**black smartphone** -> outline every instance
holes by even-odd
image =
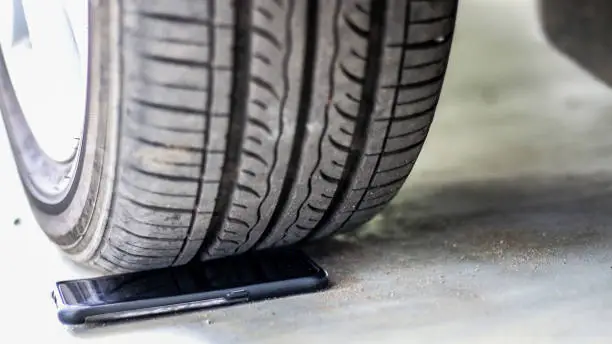
[[[52,297],[58,309],[59,320],[66,325],[78,325],[90,322],[102,322],[197,309],[221,306],[320,290],[328,285],[327,273],[304,253],[296,250],[276,250],[262,252],[169,268],[107,276],[89,279],[72,280],[57,282]]]

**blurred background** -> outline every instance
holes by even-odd
[[[81,333],[65,331],[54,318],[54,308],[47,294],[54,280],[92,275],[66,260],[50,245],[32,218],[20,185],[4,131],[0,131],[0,197],[5,209],[0,212],[0,269],[3,281],[21,281],[2,285],[5,312],[14,318],[0,322],[2,343],[12,338],[59,340],[65,342],[84,337],[95,342],[161,342],[172,339],[187,342],[255,342],[276,343],[349,342],[396,343],[419,342],[425,335],[447,343],[515,343],[518,336],[525,342],[610,342],[612,311],[612,187],[612,91],[549,46],[538,26],[536,4],[534,0],[462,0],[451,61],[441,100],[430,135],[413,172],[398,199],[377,218],[356,233],[329,240],[308,250],[329,272],[336,285],[328,292],[212,311],[104,327]],[[37,248],[18,255],[14,251],[27,246]]]

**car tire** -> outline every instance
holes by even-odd
[[[28,129],[3,62],[0,58],[0,105],[21,177],[36,217],[47,236],[73,259],[112,272],[151,269],[183,264],[195,259],[212,259],[259,249],[298,244],[352,229],[371,219],[397,194],[413,166],[426,137],[440,95],[454,28],[457,1],[361,0],[310,1],[282,0],[128,0],[91,2],[88,95],[86,119],[79,152],[71,166],[77,168],[60,197],[44,197],[45,191],[62,183],[62,163],[47,158]]]

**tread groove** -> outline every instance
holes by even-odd
[[[104,255],[102,254],[101,254],[97,257],[101,260],[119,269],[119,271],[124,271],[129,269],[111,260]],[[109,268],[104,268],[104,270],[111,272],[115,271],[114,270],[108,269]],[[115,259],[118,259],[114,257],[112,257]]]
[[[270,135],[272,135],[272,131],[267,124],[262,121],[259,119],[252,116],[249,116],[247,119],[248,123],[260,128]]]
[[[219,186],[212,218],[202,246],[200,251],[209,249],[215,240],[224,241],[220,236],[224,221],[228,216],[232,196],[236,187],[240,165],[241,151],[246,124],[249,94],[249,81],[245,76],[250,74],[250,69],[251,34],[253,29],[252,20],[252,0],[242,0],[240,4],[240,10],[234,10],[234,24],[233,40],[234,44],[232,62],[234,72],[231,77],[230,114],[230,130],[227,136],[227,145],[222,168],[221,181]]]
[[[343,14],[343,18],[349,28],[354,31],[357,35],[361,36],[361,38],[368,39],[369,34],[370,34],[369,30],[361,28],[354,22],[350,18],[346,13],[344,16]]]
[[[173,197],[192,198],[196,196],[195,194],[181,194],[165,192],[161,192],[147,189],[143,187],[136,185],[130,181],[127,180],[127,178],[124,178],[120,181],[130,187],[140,191],[152,194],[163,196]]]
[[[149,226],[161,226],[171,228],[187,228],[190,226],[171,224],[164,224],[162,225],[144,221],[137,218],[136,218],[131,219],[131,220],[140,224],[146,225]],[[160,240],[171,240],[182,241],[182,239],[174,239],[160,238]],[[145,238],[150,238],[148,237],[142,237]]]
[[[143,240],[147,240],[163,242],[178,242],[183,241],[180,239],[163,238],[155,237],[151,237],[138,234],[130,230],[125,227],[119,225],[115,225],[114,227],[131,235],[135,237]]]
[[[287,171],[286,170],[278,200],[279,204],[274,209],[268,224],[253,247],[258,247],[275,230],[277,225],[289,202],[286,202],[295,186],[299,170],[296,166],[301,166],[302,156],[302,146],[306,137],[307,131],[307,126],[312,100],[313,87],[315,70],[315,59],[317,50],[319,0],[308,0],[306,7],[306,23],[303,56],[303,66],[301,72],[301,79],[294,137],[291,148]],[[288,40],[287,45],[288,52],[293,49],[291,26],[287,25],[288,29],[287,36]],[[287,58],[284,62],[284,77],[288,79],[288,70],[289,66],[288,53]],[[293,1],[290,1],[291,15],[293,15]],[[282,108],[284,108],[287,96],[285,95]],[[285,78],[285,84],[289,86],[289,81]]]
[[[281,49],[282,46],[280,42],[276,36],[272,33],[265,29],[261,27],[257,26],[251,24],[251,33],[258,35],[269,41],[275,48],[280,49]]]
[[[296,224],[295,227],[300,230],[303,231],[311,231],[312,228],[306,227],[299,224]]]
[[[249,208],[245,205],[237,203],[233,202],[235,203],[232,203],[232,205],[238,208],[245,209]]]
[[[125,241],[122,243],[132,247],[145,250],[156,250],[169,252],[173,252],[178,251],[178,248],[160,247],[148,247],[135,244],[133,242],[129,241]],[[169,258],[169,256],[161,256],[159,257],[164,257]]]
[[[184,167],[199,167],[202,165],[199,163],[188,163],[176,162],[154,159],[155,162],[158,163],[171,166]]]
[[[269,196],[272,188],[272,178],[277,165],[281,137],[283,136],[285,119],[284,112],[289,93],[290,82],[289,77],[289,65],[293,47],[291,19],[293,17],[294,5],[294,0],[289,0],[289,5],[286,12],[287,14],[285,20],[285,32],[286,42],[282,65],[283,94],[279,102],[279,107],[278,126],[279,130],[278,139],[275,141],[273,159],[271,168],[266,180],[266,191],[262,199],[257,208],[257,217],[253,226],[246,234],[245,241],[235,249],[234,253],[237,253],[245,244],[250,242],[253,229],[258,226],[262,218],[262,207]],[[261,233],[260,238],[264,233]],[[253,244],[256,245],[257,241]]]
[[[211,21],[198,18],[184,16],[173,14],[154,12],[139,11],[135,14],[146,18],[164,21],[177,23],[182,24],[194,24],[208,26],[213,26],[213,23]]]
[[[439,96],[439,92],[437,89],[434,93],[408,101],[400,102],[397,103],[397,106],[401,106],[410,105]]]
[[[398,191],[396,190],[391,190],[393,191],[383,193],[379,195],[372,197],[367,198],[367,201],[372,201],[377,200],[382,198],[387,197],[391,195],[396,193]],[[380,206],[380,204],[379,204],[376,206]],[[361,210],[365,210],[363,209],[358,209]]]
[[[403,121],[405,120],[412,119],[427,115],[435,110],[436,106],[436,104],[434,104],[434,105],[424,110],[414,113],[406,115],[401,116],[397,116],[383,117],[376,119],[376,121],[383,121],[394,120],[397,122]],[[393,107],[396,108],[397,106]]]
[[[342,168],[344,168],[345,165],[341,163],[336,160],[333,160],[331,161],[332,165]]]
[[[390,151],[383,151],[382,153],[378,154],[374,154],[372,155],[377,155],[381,157],[395,155],[403,153],[409,151],[418,147],[424,143],[425,139],[422,139],[405,147],[398,149]]]
[[[243,149],[242,151],[244,155],[254,159],[257,161],[258,161],[264,165],[265,167],[269,167],[269,163],[260,155],[252,151],[247,149]]]
[[[249,140],[259,145],[262,145],[263,144],[261,140],[258,138],[253,136],[249,136],[248,135],[247,140]]]
[[[340,182],[341,180],[338,178],[333,177],[329,175],[321,169],[320,171],[319,169],[319,173],[324,180],[330,183],[336,184]]]
[[[393,181],[386,182],[386,183],[375,186],[369,186],[362,188],[357,188],[353,190],[363,190],[372,191],[389,186],[390,186],[399,182],[402,182],[407,176],[408,175],[404,175],[400,177],[392,180]]]
[[[150,270],[153,269],[158,268],[157,264],[156,263],[152,263],[138,262],[138,263],[127,261],[111,253],[107,252],[107,254],[111,257],[117,261],[113,264],[118,267],[124,271],[133,271],[134,269],[134,265],[145,267],[146,270]],[[124,265],[118,264],[120,263],[118,262],[126,264]],[[110,257],[106,257],[107,261],[111,261],[107,259]]]
[[[447,35],[449,36],[444,36],[444,39],[438,40],[432,40],[416,43],[404,43],[406,42],[392,43],[386,45],[391,48],[401,48],[407,50],[423,50],[438,47],[444,45],[448,43],[452,34]]]
[[[376,0],[372,4],[370,19],[370,29],[365,37],[368,41],[367,52],[367,59],[364,69],[364,83],[362,87],[361,102],[358,109],[357,119],[350,147],[350,151],[333,197],[325,213],[315,227],[304,240],[309,240],[326,227],[350,192],[351,184],[357,173],[362,156],[366,148],[366,138],[369,129],[377,93],[378,82],[382,60],[385,25],[384,18],[386,14],[387,0]]]
[[[196,115],[203,116],[207,113],[201,110],[185,107],[162,104],[147,100],[132,97],[130,100],[144,107],[168,111],[180,115]]]
[[[129,34],[133,38],[143,40],[147,40],[157,42],[169,43],[185,45],[190,46],[204,48],[202,47],[207,47],[211,46],[207,43],[185,39],[169,37],[162,37],[150,36],[144,33],[133,31],[126,30],[126,34]]]
[[[241,171],[246,174],[251,176],[254,177],[257,175],[256,173],[248,169],[242,169]]]
[[[321,196],[327,199],[331,199],[334,197],[329,195],[328,195],[324,193],[321,193]]]
[[[357,9],[358,10],[362,13],[368,15],[369,17],[370,13],[366,8],[365,9],[361,3],[356,3],[355,5]]]
[[[394,135],[390,135],[386,137],[389,139],[394,139],[404,137],[406,137],[417,133],[428,129],[429,128],[429,124],[426,124],[425,126],[409,131],[408,132]]]
[[[108,243],[109,246],[116,250],[120,253],[126,256],[130,256],[138,258],[143,258],[152,259],[150,258],[159,259],[164,259],[168,260],[172,258],[168,256],[155,256],[151,255],[137,254],[130,252],[128,252],[121,248],[111,240]]]
[[[363,61],[366,61],[367,59],[353,48],[350,49],[350,54],[355,57]]]
[[[360,100],[356,97],[350,93],[346,92],[348,93],[345,93],[345,94],[347,98],[348,99],[354,102],[355,103],[359,104],[360,102]]]
[[[149,146],[178,150],[201,153],[205,150],[203,149],[191,146],[182,146],[160,142],[154,141],[138,136],[134,136],[126,135],[127,138],[134,140],[142,144],[149,145]]]
[[[402,169],[414,163],[414,160],[412,160],[398,166],[386,169],[380,170],[379,170],[375,173],[378,174],[390,172]]]
[[[353,213],[367,211],[379,208],[385,205],[386,203],[387,202],[382,202],[382,203],[368,206],[363,208],[358,208],[351,212]],[[344,225],[349,221],[346,221],[342,224]]]
[[[264,102],[258,99],[254,99],[250,101],[252,103],[260,108],[264,111],[267,111],[268,107],[268,105]]]
[[[337,64],[339,53],[340,35],[338,25],[341,13],[341,3],[336,0],[333,16],[332,34],[334,50],[332,53],[330,64],[327,71],[329,93],[328,97],[329,101],[325,104],[324,111],[322,132],[326,133],[329,126],[330,110],[330,106],[334,97],[334,91],[335,77],[334,68]],[[318,155],[315,167],[311,172],[307,184],[307,195],[300,205],[297,212],[298,216],[294,219],[290,225],[284,229],[281,238],[275,241],[271,246],[275,246],[286,238],[291,228],[294,227],[298,229],[308,229],[310,232],[310,228],[304,228],[297,223],[303,209],[306,205],[313,192],[313,181],[315,174],[318,170],[321,176],[321,161],[323,154],[323,142],[322,138],[319,142],[317,150]],[[314,13],[312,21],[317,21],[318,13]],[[308,100],[308,104],[310,104],[310,100]]]
[[[331,143],[333,147],[343,152],[347,152],[347,153],[351,151],[351,148],[343,145],[334,139],[331,134],[328,134],[328,139],[330,143]]]
[[[353,134],[352,132],[345,128],[344,127],[340,127],[339,131],[349,136],[352,136]]]
[[[339,67],[341,72],[350,80],[354,82],[359,84],[363,84],[365,80],[365,78],[360,77],[356,75],[349,71],[348,70],[343,64],[339,64],[341,65]]]
[[[131,115],[127,112],[126,116],[132,121],[136,124],[151,128],[177,133],[187,133],[202,134],[203,132],[202,130],[187,128],[172,127],[160,125],[149,123],[143,120],[142,120],[135,116]]]
[[[402,67],[403,70],[411,70],[423,68],[443,63],[447,59],[443,57],[444,58],[436,59],[432,61],[431,61],[405,66]]]
[[[144,59],[158,62],[178,65],[185,66],[193,68],[206,68],[208,69],[212,67],[209,62],[203,62],[165,56],[159,55],[143,52],[139,52],[140,57]]]
[[[255,196],[255,197],[260,198],[261,198],[261,195],[254,189],[248,186],[238,183],[237,186],[237,190],[245,192]]]
[[[270,59],[266,56],[259,52],[255,52],[253,56],[254,59],[259,60],[264,63],[264,64],[269,66],[272,64]]]
[[[224,238],[218,237],[216,237],[216,240],[222,243],[229,243],[235,245],[239,245],[240,243],[238,241],[231,239]],[[219,250],[217,249],[216,249],[214,250]]]
[[[341,108],[338,104],[334,103],[333,105],[336,110],[340,116],[350,121],[354,122],[357,120],[357,116],[352,115],[347,112]]]
[[[268,20],[271,21],[274,19],[273,15],[269,10],[262,6],[258,6],[257,8],[256,6],[256,11],[259,13]]]
[[[413,83],[403,84],[385,85],[381,86],[381,88],[390,89],[397,89],[395,88],[404,89],[415,89],[430,85],[439,82],[443,79],[444,75],[440,74],[432,78],[425,80]]]
[[[439,22],[447,20],[451,20],[454,18],[451,16],[441,16],[439,17],[434,17],[423,19],[412,20],[409,24],[427,24]]]
[[[126,169],[148,176],[153,177],[160,179],[172,181],[183,182],[198,182],[201,178],[197,178],[182,176],[171,175],[150,171],[146,170],[137,166],[133,164],[127,164]]]
[[[309,204],[306,205],[308,208],[317,213],[324,213],[325,211],[325,209],[318,208],[313,206],[313,205],[309,203]]]
[[[192,213],[193,209],[175,208],[165,207],[147,204],[134,199],[126,195],[127,194],[120,193],[121,198],[135,205],[145,209],[154,211],[159,212],[164,212],[169,213],[173,212],[178,213]]]
[[[251,227],[246,221],[239,219],[231,217],[227,217],[226,221],[229,223],[237,224],[243,226],[247,228],[247,229]]]
[[[136,82],[145,85],[157,86],[170,89],[178,90],[195,91],[205,92],[207,91],[204,87],[182,84],[166,82],[161,82],[153,80],[145,76],[139,76],[135,77],[128,81]]]
[[[252,75],[251,74],[250,81],[269,92],[276,100],[280,100],[280,98],[277,92],[274,88],[272,84],[265,80],[263,78],[256,75]]]

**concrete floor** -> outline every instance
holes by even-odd
[[[2,203],[11,205],[0,213],[0,268],[4,318],[0,323],[0,343],[37,341],[71,343],[83,338],[95,343],[165,343],[171,340],[183,343],[368,343],[446,342],[451,343],[517,343],[539,343],[612,342],[612,216],[612,92],[547,47],[538,29],[532,0],[463,0],[449,75],[432,132],[411,179],[398,199],[378,218],[355,235],[327,242],[309,250],[328,269],[335,286],[327,292],[160,319],[132,322],[70,333],[57,323],[48,293],[53,280],[91,275],[65,259],[47,242],[30,215],[12,163],[4,132],[0,130],[0,147]],[[15,218],[22,219],[19,225],[12,224]]]

